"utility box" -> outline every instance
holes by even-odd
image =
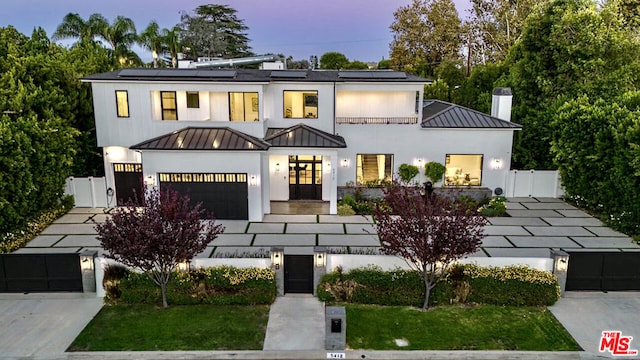
[[[326,350],[344,350],[346,347],[346,314],[345,307],[331,306],[325,307],[325,344]]]

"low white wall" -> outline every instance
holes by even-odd
[[[65,186],[65,195],[70,195],[74,196],[75,207],[89,207],[93,208],[102,207],[107,207],[106,182],[104,177],[88,177],[84,178],[76,177],[70,177],[66,179]]]
[[[271,265],[271,260],[268,258],[207,258],[205,259],[193,259],[191,263],[191,268],[203,268],[225,266],[231,266],[239,268],[248,268],[252,267],[259,268],[269,268]],[[104,270],[109,264],[118,264],[115,260],[102,257],[96,257],[94,260],[94,264],[96,283],[96,297],[105,297],[105,291],[103,286]]]
[[[327,272],[333,271],[337,266],[341,266],[345,271],[370,265],[374,265],[380,267],[384,270],[392,270],[397,268],[406,269],[410,269],[409,265],[399,257],[386,255],[358,255],[336,254],[329,254],[327,257]],[[549,258],[531,258],[499,257],[494,258],[486,257],[471,257],[469,258],[461,259],[459,263],[475,263],[480,266],[489,267],[487,266],[502,267],[512,265],[526,265],[532,268],[551,272],[553,264],[553,259]]]

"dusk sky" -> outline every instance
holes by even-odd
[[[282,53],[297,60],[307,59],[312,55],[320,56],[328,51],[337,51],[346,55],[350,60],[377,61],[389,57],[389,47],[392,37],[389,27],[393,20],[393,13],[398,7],[408,5],[412,0],[322,0],[318,1],[300,0],[227,0],[216,3],[226,4],[237,10],[237,15],[249,28],[248,34],[252,51],[258,54]],[[42,26],[50,37],[67,12],[77,12],[86,20],[92,13],[100,13],[110,21],[119,14],[133,19],[139,32],[155,19],[161,27],[171,27],[179,22],[180,11],[191,11],[200,5],[212,3],[214,1],[200,0],[108,0],[1,0],[0,13],[0,27],[12,25],[28,36],[36,26]],[[468,0],[454,0],[462,18],[467,16]],[[136,49],[146,62],[151,56]]]

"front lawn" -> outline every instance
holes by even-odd
[[[482,305],[466,308],[462,306],[443,306],[424,312],[415,308],[395,306],[355,305],[348,304],[346,308],[347,316],[347,345],[352,349],[393,350],[514,350],[537,351],[570,351],[581,350],[579,346],[547,309],[543,307],[521,307]],[[396,345],[396,339],[406,340],[409,344],[403,347]]]
[[[270,307],[266,305],[248,306],[199,305],[179,306],[171,306],[165,309],[149,305],[110,305],[103,308],[74,341],[68,351],[124,351],[129,350],[140,351],[183,350],[262,350]]]

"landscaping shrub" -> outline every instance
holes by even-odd
[[[442,305],[454,303],[478,303],[499,305],[532,306],[551,305],[559,299],[559,286],[554,274],[521,266],[511,266],[502,268],[480,267],[473,265],[453,265],[445,278],[432,289],[429,305]],[[364,268],[354,269],[346,273],[340,268],[323,276],[317,289],[318,297],[321,301],[384,305],[421,306],[424,299],[424,286],[418,271],[402,270],[383,271],[374,265]]]
[[[343,205],[338,205],[337,210],[337,214],[340,216],[351,216],[356,214],[352,207],[346,204],[341,204]]]
[[[503,216],[506,212],[506,204],[505,206],[506,198],[503,196],[496,196],[491,199],[488,203],[478,208],[478,211],[481,215],[490,217]]]
[[[442,181],[444,175],[446,171],[445,165],[433,161],[425,164],[425,174],[434,184]]]
[[[420,171],[418,167],[416,166],[404,163],[399,166],[398,171],[400,178],[403,182],[408,184],[412,179],[416,177]]]
[[[120,298],[122,293],[120,287],[120,281],[125,278],[130,274],[130,270],[124,266],[119,264],[112,264],[107,266],[104,270],[103,281],[103,285],[105,292],[106,302],[116,302]]]
[[[194,270],[187,273],[174,273],[167,286],[167,298],[169,303],[175,305],[207,304],[226,305],[245,305],[270,304],[275,300],[276,294],[275,274],[272,269],[244,268],[237,268],[226,266]],[[160,289],[151,281],[147,275],[138,273],[132,273],[120,281],[121,294],[119,301],[132,304],[139,303],[157,304],[161,299]]]

